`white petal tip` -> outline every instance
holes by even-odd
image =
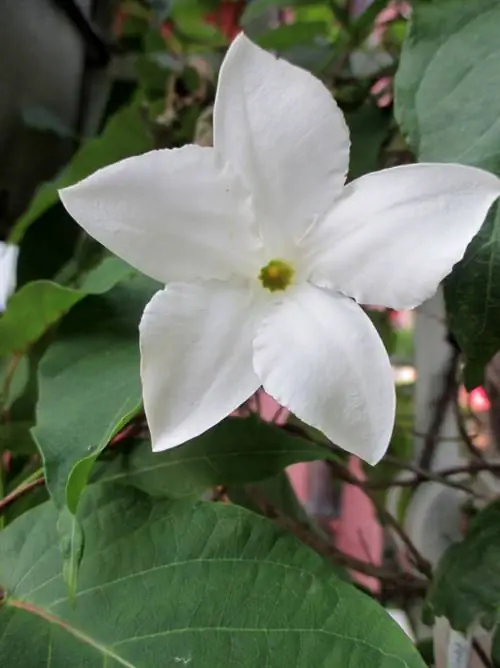
[[[367,464],[373,467],[374,467],[379,463],[380,463],[385,455],[387,448],[386,448],[383,453],[377,453],[377,455],[373,456],[360,457],[367,463]]]
[[[357,457],[370,466],[374,467],[382,461],[389,448],[390,442],[390,437],[387,437],[377,443],[377,447],[374,447],[370,444],[365,443],[361,445],[358,443],[339,443],[338,446],[343,450]]]
[[[162,435],[160,438],[151,437],[151,447],[153,452],[156,453],[164,452],[170,450],[181,447],[191,440],[191,438],[175,437]]]
[[[72,210],[74,202],[73,200],[75,193],[78,189],[78,183],[73,185],[62,188],[57,191],[60,200],[66,210],[69,214],[73,216]]]

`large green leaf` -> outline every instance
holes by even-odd
[[[205,46],[220,47],[224,45],[227,41],[220,29],[215,25],[210,25],[206,20],[206,15],[209,10],[209,5],[214,3],[199,2],[201,1],[188,3],[184,0],[181,2],[177,2],[171,7],[170,17],[176,36],[180,38],[192,47],[193,43]]]
[[[483,383],[485,365],[500,348],[500,284],[500,208],[497,204],[489,214],[483,227],[469,245],[463,259],[445,281],[444,285],[450,326],[461,349],[466,352],[467,362],[464,371],[464,381],[469,390]]]
[[[396,115],[419,160],[457,162],[482,167],[500,175],[500,50],[497,27],[500,22],[500,4],[495,0],[420,0],[414,4],[413,18],[404,48],[396,80]],[[468,364],[468,386],[480,383],[484,364],[500,346],[497,323],[500,316],[500,218],[492,216],[469,248],[466,258],[454,270],[445,287],[447,305],[453,330],[466,356]]]
[[[44,184],[40,187],[27,210],[17,222],[9,237],[13,243],[19,243],[29,226],[42,214],[58,201],[58,189],[71,185],[94,172],[100,168],[124,158],[144,152],[153,148],[153,139],[139,103],[135,103],[119,111],[110,119],[101,135],[84,143],[68,165],[55,180]]]
[[[121,483],[132,485],[154,496],[180,498],[199,494],[211,486],[222,484],[236,485],[261,480],[272,476],[293,463],[336,457],[332,451],[254,418],[245,419],[229,418],[198,437],[177,448],[160,453],[152,453],[150,442],[143,442],[130,452],[117,455],[113,461],[101,461],[94,472],[94,480]]]
[[[314,44],[320,38],[325,36],[327,32],[327,26],[323,23],[316,21],[307,22],[303,22],[280,26],[260,33],[255,37],[255,41],[263,48],[278,51],[283,51],[298,45],[307,44]]]
[[[476,516],[472,522],[466,537],[461,543],[451,546],[440,561],[428,593],[426,616],[428,622],[432,622],[433,618],[439,616],[446,616],[454,629],[464,632],[470,629],[474,624],[480,623],[487,629],[498,623],[500,616],[500,502],[495,502]]]
[[[421,160],[452,161],[482,166],[494,172],[500,172],[500,73],[497,63],[500,56],[500,45],[496,28],[500,19],[500,6],[496,0],[477,0],[472,3],[467,0],[417,0],[396,79],[396,111],[399,122]]]
[[[87,548],[81,565],[80,586],[73,605],[68,601],[60,573],[61,564],[56,542],[54,508],[48,504],[23,515],[4,532],[0,548],[0,580],[6,596],[0,606],[0,664],[4,668],[47,668],[98,668],[104,667],[147,668],[187,665],[191,668],[272,666],[296,668],[354,666],[376,668],[425,668],[420,656],[407,637],[376,602],[336,577],[320,557],[266,520],[237,507],[220,504],[162,503],[138,492],[122,494],[111,488],[107,494],[99,485],[88,488],[81,506]]]
[[[351,141],[351,147],[349,165],[349,179],[355,179],[369,172],[376,171],[380,165],[380,156],[382,147],[388,136],[391,122],[391,114],[372,103],[363,104],[358,110],[346,113],[346,119],[349,129]]]
[[[15,352],[22,352],[35,342],[54,324],[59,320],[77,303],[90,294],[100,294],[106,292],[119,282],[134,272],[130,266],[118,258],[109,257],[89,273],[79,289],[69,288],[47,280],[34,281],[23,286],[9,301],[7,310],[0,319],[0,356]]]
[[[264,516],[270,507],[273,512],[277,511],[279,520],[286,527],[293,525],[299,527],[299,537],[307,545],[312,535],[315,540],[328,542],[332,540],[308,514],[296,495],[288,476],[285,471],[281,471],[279,474],[261,481],[247,485],[230,485],[226,491],[231,502]],[[330,566],[338,577],[350,582],[352,578],[343,564],[330,562]]]
[[[61,329],[60,336],[50,347],[40,363],[39,372],[40,397],[37,409],[37,423],[33,433],[43,457],[48,487],[52,497],[59,507],[66,505],[74,513],[77,503],[95,459],[111,438],[140,407],[141,391],[139,373],[138,323],[144,307],[156,288],[155,282],[140,276],[136,276],[116,287],[104,297],[90,299],[72,312]]]

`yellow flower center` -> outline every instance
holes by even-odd
[[[282,290],[284,290],[292,283],[295,271],[292,266],[286,262],[280,259],[273,259],[268,264],[261,268],[259,275],[259,279],[265,288],[272,292]]]

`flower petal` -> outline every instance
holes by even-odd
[[[273,56],[255,45],[241,33],[231,44],[221,69],[214,111],[214,145],[239,173],[253,192],[255,208],[263,237],[272,254],[277,255],[287,250],[286,243],[291,237],[300,238],[315,216],[323,215],[340,194],[348,168],[349,148],[348,131],[343,116],[327,88],[315,77],[301,69]]]
[[[449,164],[420,164],[384,170],[364,176],[348,185],[343,196],[334,206],[326,218],[304,241],[304,252],[308,260],[313,281],[341,291],[362,303],[387,306],[397,309],[414,307],[432,295],[440,282],[462,257],[471,239],[479,230],[491,205],[500,196],[500,180],[490,173],[476,168]]]
[[[141,372],[145,410],[151,432],[154,451],[160,451],[177,446],[209,429],[235,409],[256,391],[261,384],[252,368],[252,341],[255,334],[257,319],[262,312],[257,297],[239,286],[216,281],[209,281],[196,284],[174,283],[156,294],[146,307],[140,326],[141,354]]]
[[[19,246],[3,242],[0,242],[0,313],[6,309],[8,299],[15,290],[17,281],[17,265],[19,254]]]
[[[250,218],[247,210],[248,202],[236,178],[220,168],[213,149],[190,145],[179,149],[154,151],[118,162],[100,170],[81,182],[60,192],[61,200],[68,211],[88,233],[116,254],[146,274],[162,282],[200,278],[227,278],[231,273],[248,271],[255,276],[261,260],[251,260]]]
[[[324,432],[327,437],[342,448],[373,464],[380,460],[388,446],[393,427],[395,407],[395,392],[389,360],[381,340],[368,317],[356,303],[346,297],[305,284],[287,291],[282,304],[275,309],[259,329],[254,345],[254,366],[265,390],[302,420]]]

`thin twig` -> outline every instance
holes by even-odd
[[[248,485],[246,489],[249,496],[266,517],[275,521],[281,526],[293,534],[302,542],[310,547],[319,554],[336,565],[340,564],[353,570],[389,583],[395,588],[411,590],[414,595],[424,595],[427,586],[424,581],[406,573],[400,573],[369,563],[347,554],[338,549],[334,544],[326,540],[312,530],[307,524],[294,520],[283,513],[269,502],[256,488]]]
[[[399,536],[410,552],[415,562],[416,567],[425,575],[430,578],[432,574],[432,569],[431,565],[418,551],[411,540],[397,520],[386,509],[378,500],[370,490],[363,486],[364,481],[360,481],[357,477],[352,475],[340,462],[329,462],[330,466],[345,482],[359,486],[363,489],[363,491],[370,500],[375,508],[381,520],[395,531]]]
[[[425,476],[416,476],[410,479],[398,479],[378,481],[361,481],[359,486],[369,489],[380,490],[384,490],[395,487],[406,488],[415,488],[425,482],[431,481],[445,486],[451,488],[459,490],[469,494],[477,498],[482,498],[480,494],[473,489],[468,485],[435,475],[427,475]]]
[[[468,465],[451,467],[438,472],[440,476],[445,478],[454,475],[464,473],[475,474],[484,471],[490,472],[496,474],[500,474],[500,464],[496,463],[492,463],[485,460],[483,461],[478,461],[470,462]]]
[[[485,668],[494,668],[494,665],[487,655],[485,651],[478,641],[477,639],[473,639],[472,644],[473,648],[476,653],[478,657],[482,662]]]
[[[45,479],[43,476],[27,482],[23,483],[17,487],[10,493],[0,500],[0,513],[3,513],[6,508],[15,501],[22,496],[27,492],[36,487],[45,483]]]
[[[470,472],[468,467],[459,467],[456,471],[445,470],[443,476],[443,471],[430,471],[408,462],[403,462],[391,455],[387,455],[384,461],[411,472],[415,474],[413,478],[406,480],[400,480],[369,482],[366,486],[373,489],[383,489],[396,486],[403,487],[415,487],[424,482],[430,481],[463,491],[471,495],[478,497],[478,493],[469,486],[461,482],[446,479],[451,475]]]
[[[375,507],[382,521],[394,530],[405,545],[411,555],[418,570],[429,579],[432,577],[432,567],[429,561],[423,557],[417,549],[401,525],[392,514],[388,512],[384,506],[373,496],[369,494],[368,495]]]

